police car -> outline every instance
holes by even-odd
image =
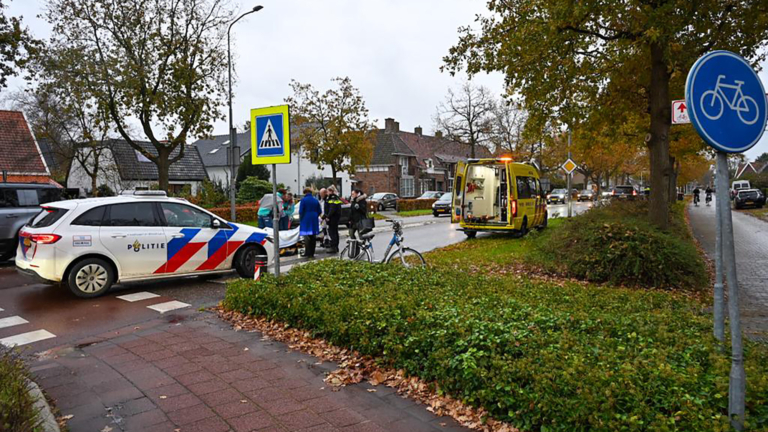
[[[95,297],[105,293],[117,282],[156,280],[180,276],[217,274],[230,272],[234,268],[241,277],[253,278],[256,263],[266,266],[272,259],[271,247],[265,247],[269,232],[254,227],[228,222],[207,211],[184,200],[166,197],[164,192],[150,191],[136,191],[116,197],[82,199],[56,202],[41,206],[43,210],[20,231],[15,263],[19,272],[44,282],[54,284],[63,283],[78,297]]]

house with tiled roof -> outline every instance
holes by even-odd
[[[768,165],[764,163],[755,161],[756,162],[748,162],[738,165],[735,177],[736,179],[740,178],[746,174],[755,174],[764,172],[764,171]]]
[[[106,185],[116,193],[126,190],[138,190],[149,189],[158,185],[158,173],[157,166],[150,160],[131,146],[127,141],[120,139],[110,139],[103,146],[104,150],[100,152],[97,180],[97,186]],[[169,169],[169,193],[179,193],[188,185],[191,189],[191,193],[196,194],[202,184],[208,177],[197,147],[190,145],[186,145],[183,157],[171,165]],[[72,188],[79,188],[89,193],[92,193],[92,179],[80,163],[73,163],[70,172],[67,187]],[[141,141],[133,141],[152,155],[157,155],[157,151],[152,143]],[[171,160],[179,154],[181,147],[177,147],[171,154]],[[88,160],[91,172],[93,172],[94,161]]]
[[[0,110],[0,171],[2,175],[2,180],[6,182],[31,183],[48,183],[60,186],[52,180],[50,171],[46,163],[36,139],[23,113],[18,111],[10,111]]]
[[[413,132],[401,131],[398,122],[391,118],[386,118],[384,129],[377,130],[374,147],[373,157],[370,165],[357,167],[354,177],[358,188],[369,194],[380,192],[393,192],[404,198],[415,198],[427,191],[451,192],[453,188],[453,178],[457,162],[468,160],[471,153],[469,146],[446,139],[439,132],[434,136],[424,135],[422,127],[416,127]],[[479,146],[476,150],[476,157],[492,157],[491,151]]]

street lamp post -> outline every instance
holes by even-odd
[[[230,174],[230,198],[231,220],[236,222],[235,197],[235,189],[237,164],[239,161],[239,154],[236,154],[237,150],[236,143],[236,132],[233,125],[232,94],[232,68],[231,59],[230,36],[230,31],[233,25],[241,19],[249,14],[257,12],[264,8],[259,4],[251,10],[241,15],[228,26],[227,35],[228,59],[228,97],[229,119],[229,134],[230,138],[229,142]]]

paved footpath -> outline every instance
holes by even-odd
[[[750,337],[768,339],[768,223],[746,214],[733,210],[733,217],[735,248],[737,263],[737,273],[740,289],[740,304],[743,331]],[[708,207],[704,205],[688,207],[694,234],[710,258],[714,259],[716,231],[715,224],[715,207],[714,202]]]
[[[422,405],[399,396],[390,388],[360,384],[334,391],[323,382],[324,373],[335,369],[336,365],[329,362],[319,363],[317,358],[289,350],[284,344],[263,340],[259,333],[237,332],[212,313],[189,310],[82,341],[74,347],[55,349],[47,357],[32,364],[35,379],[55,402],[62,416],[72,415],[67,424],[71,432],[164,431],[172,432],[329,431],[371,432],[458,431],[466,431],[450,418],[434,416]]]

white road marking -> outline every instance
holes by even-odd
[[[29,332],[13,336],[0,339],[0,344],[10,347],[28,344],[56,337],[55,335],[45,330],[38,330]]]
[[[0,308],[0,312],[4,311],[4,309]]]
[[[190,307],[192,305],[175,300],[167,302],[157,304],[150,306],[146,306],[149,308],[158,312],[163,313],[182,308]]]
[[[129,294],[116,297],[119,299],[124,300],[130,302],[134,302],[148,299],[152,298],[159,297],[159,295],[153,293],[147,292],[139,292],[137,293]]]
[[[28,323],[28,321],[18,316],[11,316],[13,317],[1,318],[0,321],[0,329],[17,325]]]

